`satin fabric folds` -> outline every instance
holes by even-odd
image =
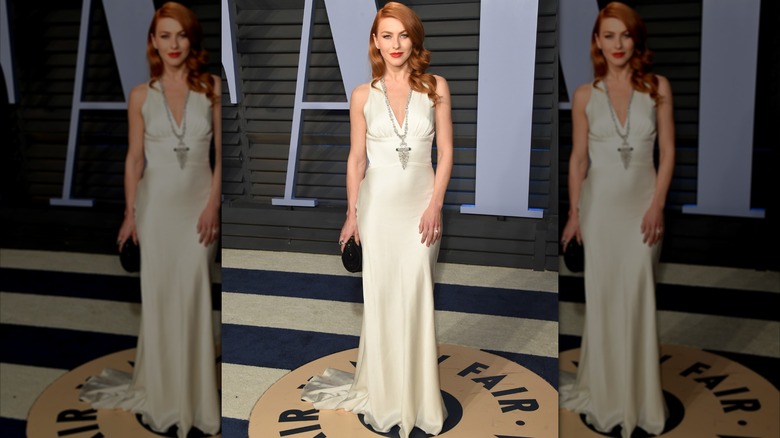
[[[143,421],[156,431],[163,432],[176,424],[179,437],[185,437],[192,425],[211,435],[217,433],[221,426],[212,315],[210,268],[215,255],[215,245],[205,246],[198,241],[197,222],[208,201],[211,185],[211,170],[209,162],[209,149],[212,136],[212,106],[204,94],[191,92],[187,107],[185,144],[190,148],[184,168],[180,168],[174,149],[178,144],[165,114],[164,98],[156,84],[149,87],[142,110],[145,126],[144,152],[147,164],[138,186],[135,210],[137,230],[141,252],[141,272],[142,317],[133,375],[105,369],[100,376],[91,377],[81,390],[80,397],[97,408],[119,408],[141,414]]]
[[[651,434],[660,434],[663,430],[667,414],[662,392],[655,301],[655,271],[661,243],[650,247],[642,241],[641,222],[651,203],[655,188],[656,174],[653,159],[653,150],[656,137],[656,115],[654,102],[648,94],[636,92],[631,103],[629,143],[634,149],[628,168],[624,168],[618,149],[623,143],[616,133],[604,89],[601,84],[593,88],[586,110],[589,126],[588,150],[591,164],[582,187],[579,214],[585,254],[585,273],[586,314],[576,380],[565,374],[561,376],[560,406],[585,415],[587,421],[600,431],[607,432],[620,424],[623,437],[629,437],[637,425]]]
[[[407,437],[415,426],[430,434],[438,434],[447,415],[440,391],[436,338],[434,325],[433,276],[439,249],[439,243],[427,247],[422,243],[418,228],[422,214],[429,204],[433,191],[434,173],[431,162],[431,149],[434,136],[434,111],[432,103],[425,94],[414,92],[409,107],[409,131],[407,142],[411,150],[407,167],[403,170],[396,149],[401,142],[394,132],[383,94],[377,87],[372,87],[364,111],[367,124],[367,152],[369,164],[359,190],[357,207],[358,225],[363,253],[362,277],[364,302],[362,327],[355,375],[343,370],[325,370],[323,375],[313,377],[302,392],[303,399],[313,402],[316,409],[345,409],[364,416],[365,422],[380,432],[387,432],[396,425],[400,425],[400,436]]]

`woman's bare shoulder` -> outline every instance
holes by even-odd
[[[586,83],[581,85],[576,88],[572,98],[572,107],[574,108],[578,107],[583,108],[590,98],[592,91],[593,87],[591,83]]]
[[[144,82],[137,85],[133,87],[130,94],[131,96],[135,95],[140,96],[145,96],[149,87],[150,86],[148,82]]]
[[[129,102],[128,102],[130,106],[138,105],[138,106],[142,105],[146,98],[149,87],[149,82],[145,82],[135,86],[131,91],[129,97]]]
[[[367,94],[369,91],[371,86],[372,86],[371,82],[367,82],[359,85],[353,89],[352,94],[353,96],[357,96]]]
[[[591,93],[593,88],[593,84],[589,82],[579,85],[575,90],[574,96],[577,97],[583,98],[587,98],[589,97]]]
[[[656,74],[655,77],[656,77],[658,81],[658,85],[659,93],[663,96],[670,94],[671,94],[671,86],[669,80],[664,76]]]
[[[211,75],[213,81],[214,89],[215,94],[220,94],[221,92],[222,80],[221,76],[220,76],[212,74]]]
[[[370,91],[371,83],[364,83],[354,88],[351,94],[351,102],[364,102],[366,101]]]
[[[433,75],[436,81],[436,86],[437,94],[442,95],[449,94],[449,86],[447,81],[444,77],[437,75]]]

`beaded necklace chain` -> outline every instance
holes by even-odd
[[[168,120],[173,134],[178,140],[178,144],[174,149],[181,169],[183,169],[185,165],[189,149],[184,142],[184,138],[186,133],[186,123],[187,105],[190,95],[190,91],[189,86],[185,99],[182,117],[182,129],[180,135],[176,129],[176,125],[173,119],[172,113],[168,105],[167,100],[162,82],[160,79],[159,81]]]
[[[404,115],[404,120],[403,135],[399,133],[396,127],[396,121],[392,111],[387,92],[388,91],[383,77],[380,81],[388,112],[389,117],[395,133],[401,141],[400,146],[396,148],[403,170],[407,167],[409,156],[409,151],[412,149],[408,147],[405,139],[408,133],[409,106],[412,95],[412,89],[410,88],[406,103]]]
[[[616,115],[615,111],[612,105],[606,81],[601,81],[603,82],[611,117],[617,133],[622,140],[622,146],[617,149],[620,154],[625,169],[627,169],[631,159],[633,149],[628,142],[628,138],[630,131],[630,121],[631,105],[634,94],[633,86],[631,89],[627,111],[626,118],[626,128],[625,133],[622,133]]]

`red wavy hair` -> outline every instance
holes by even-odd
[[[397,2],[389,2],[378,11],[372,26],[369,38],[369,58],[372,69],[372,87],[384,76],[386,69],[384,60],[375,45],[373,38],[377,33],[380,20],[387,18],[395,18],[401,22],[412,43],[412,52],[407,62],[411,70],[409,80],[411,88],[416,91],[427,94],[430,100],[435,103],[439,100],[436,91],[436,80],[434,76],[425,72],[430,63],[430,52],[422,46],[425,37],[423,24],[420,19],[409,7]]]
[[[661,97],[658,93],[658,78],[652,73],[648,71],[652,63],[652,51],[646,47],[646,27],[640,15],[632,8],[620,2],[610,2],[599,12],[593,28],[591,47],[591,56],[594,72],[594,85],[603,79],[607,72],[607,61],[596,43],[602,21],[607,18],[614,18],[620,20],[626,27],[634,43],[633,55],[629,61],[629,65],[632,69],[631,81],[634,89],[641,92],[649,93],[652,99],[658,104]]]
[[[190,51],[185,63],[188,70],[187,82],[190,89],[197,92],[204,93],[212,101],[218,98],[214,93],[214,79],[208,72],[201,72],[201,68],[208,62],[208,52],[202,47],[203,34],[201,25],[192,10],[176,2],[167,2],[156,11],[151,22],[147,39],[147,58],[149,63],[151,80],[150,84],[159,79],[163,72],[163,62],[153,43],[153,37],[155,33],[158,20],[165,18],[171,18],[180,23],[190,43]]]

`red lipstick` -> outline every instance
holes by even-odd
[[[625,54],[625,52],[616,52],[611,55],[615,58],[622,58]]]
[[[403,53],[401,52],[394,52],[389,55],[395,58],[397,58],[401,57]]]
[[[169,57],[174,58],[178,58],[181,54],[181,52],[170,52],[168,55]]]

